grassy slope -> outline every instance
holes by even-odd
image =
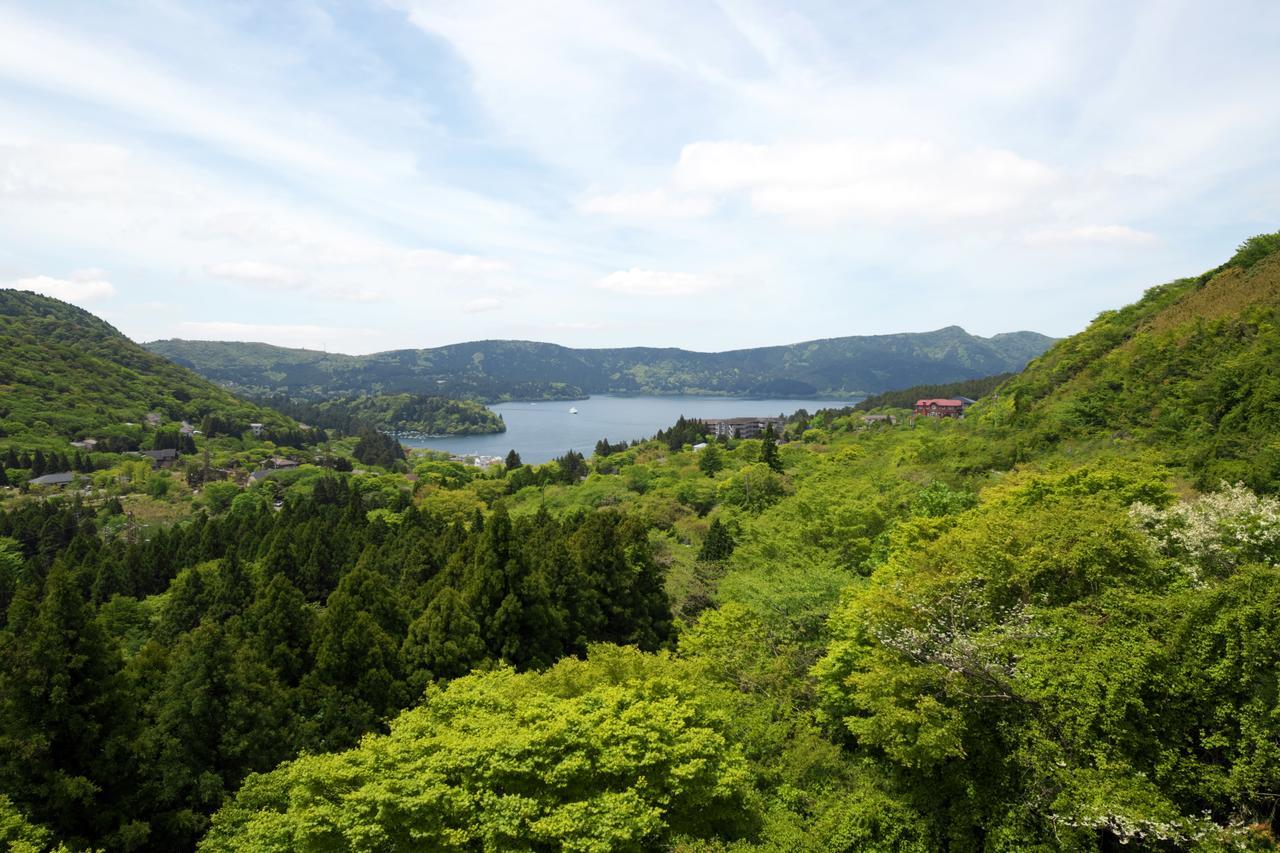
[[[1196,278],[1179,280],[1149,290],[1140,301],[1117,311],[1104,312],[1084,331],[1057,344],[1001,389],[999,398],[985,400],[971,412],[988,437],[1010,449],[1015,459],[1029,458],[1072,441],[1101,441],[1156,447],[1170,459],[1188,468],[1202,487],[1224,480],[1243,480],[1256,489],[1273,492],[1280,488],[1280,375],[1280,253],[1250,258],[1246,247],[1224,266]]]
[[[168,420],[187,419],[197,423],[205,414],[214,413],[237,419],[286,426],[289,419],[241,400],[207,380],[136,345],[110,325],[86,311],[57,300],[22,291],[0,290],[0,428],[5,435],[18,438],[77,437],[126,422],[141,422],[147,413],[158,412]]]

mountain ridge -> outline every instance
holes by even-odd
[[[670,347],[575,348],[546,342],[491,339],[420,349],[403,349],[356,356],[251,342],[172,340],[151,341],[142,345],[213,380],[257,394],[286,392],[310,398],[357,393],[433,393],[484,399],[569,399],[593,393],[707,394],[737,396],[756,394],[836,395],[871,393],[915,384],[961,380],[1016,370],[1051,345],[1055,339],[1030,331],[1005,332],[989,337],[975,336],[954,325],[931,331],[815,339],[798,343],[710,352]]]

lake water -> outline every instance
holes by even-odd
[[[425,447],[462,455],[504,456],[514,447],[525,463],[541,463],[562,455],[571,448],[589,456],[598,440],[605,437],[614,442],[650,437],[659,430],[669,427],[683,414],[687,418],[720,418],[789,415],[802,408],[812,412],[822,408],[836,408],[853,404],[859,398],[831,399],[752,399],[688,396],[623,396],[600,395],[579,401],[510,402],[492,405],[491,409],[502,416],[507,427],[505,434],[400,440],[407,447]],[[577,408],[578,414],[570,414],[570,408]]]

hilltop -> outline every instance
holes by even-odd
[[[238,398],[225,389],[135,344],[111,325],[81,308],[36,293],[0,289],[0,432],[0,436],[33,442],[80,437],[111,430],[127,423],[142,424],[152,412],[165,421],[187,420],[197,425],[207,414],[240,423],[260,422],[274,428],[287,429],[293,426],[289,418]]]
[[[983,437],[1000,449],[1008,463],[1072,445],[1149,446],[1189,470],[1202,488],[1239,480],[1263,491],[1280,491],[1280,390],[1276,369],[1280,362],[1280,235],[1262,235],[1245,242],[1230,261],[1203,274],[1151,288],[1139,301],[1122,309],[1103,312],[1083,331],[1057,343],[970,413],[983,428]]]
[[[390,351],[361,357],[251,343],[172,340],[151,342],[143,346],[215,381],[254,394],[284,393],[310,399],[339,395],[411,392],[493,400],[510,399],[572,399],[595,393],[769,395],[845,395],[877,392],[919,384],[958,381],[1018,370],[1050,346],[1054,340],[1034,332],[1015,332],[982,338],[953,325],[933,332],[833,338],[788,345],[708,353],[669,348],[575,349],[547,343],[489,340],[427,349]]]

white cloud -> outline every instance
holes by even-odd
[[[722,194],[745,193],[756,210],[820,223],[852,217],[881,222],[894,219],[948,221],[987,218],[1016,211],[1059,180],[1051,167],[1006,150],[985,148],[950,148],[922,139],[874,141],[850,140],[821,142],[786,142],[768,145],[707,141],[685,145],[674,172],[675,185],[689,192]]]
[[[502,260],[463,254],[457,254],[431,249],[418,249],[405,252],[401,259],[401,263],[408,268],[467,274],[483,274],[504,272],[510,269],[510,265]]]
[[[715,210],[715,202],[709,197],[698,195],[682,195],[663,189],[647,191],[594,196],[586,198],[579,206],[580,211],[593,215],[605,215],[623,218],[650,219],[681,219],[707,216]]]
[[[370,344],[375,344],[382,333],[374,329],[301,324],[253,324],[225,321],[184,322],[177,324],[179,338],[253,342],[268,342],[276,345],[301,348],[330,350],[336,346],[342,351],[350,352],[361,350]]]
[[[221,263],[210,266],[208,271],[213,275],[222,278],[279,289],[290,290],[300,287],[305,282],[305,276],[300,271],[275,264],[258,261],[242,261]]]
[[[623,271],[615,271],[594,283],[597,288],[627,295],[656,296],[677,296],[698,294],[718,287],[720,283],[716,279],[685,272],[666,272],[635,268]]]
[[[27,290],[72,303],[91,302],[115,296],[117,292],[115,287],[108,281],[97,276],[101,274],[101,270],[85,270],[73,273],[70,279],[61,279],[43,275],[19,279],[0,285],[6,289]]]
[[[1158,245],[1161,241],[1157,235],[1122,225],[1084,225],[1080,226],[1045,228],[1030,232],[1024,237],[1023,242],[1030,246],[1069,246],[1092,245],[1141,248]]]
[[[483,297],[470,300],[464,305],[463,310],[468,313],[480,313],[495,310],[501,307],[501,301],[495,298]]]

